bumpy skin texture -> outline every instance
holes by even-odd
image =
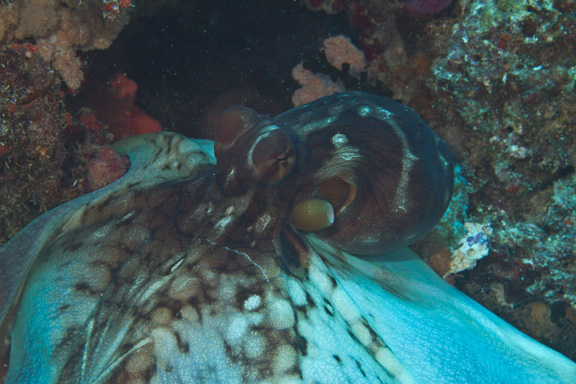
[[[132,167],[126,176],[101,190],[57,208],[31,224],[0,251],[0,304],[3,333],[11,338],[11,346],[3,345],[0,356],[9,367],[7,383],[129,383],[152,382],[192,383],[313,382],[323,383],[504,382],[510,381],[568,383],[576,374],[576,367],[564,357],[532,341],[445,283],[411,252],[404,250],[366,261],[349,253],[369,255],[394,248],[392,236],[404,244],[417,239],[438,219],[449,200],[452,183],[451,163],[442,142],[408,109],[381,97],[360,93],[334,95],[268,120],[241,106],[226,111],[218,123],[214,156],[210,142],[191,140],[169,133],[133,138],[118,144],[117,151],[131,155]],[[301,232],[292,225],[290,211],[296,204],[310,198],[330,201],[336,212],[333,226],[316,232]],[[395,230],[394,235],[382,234],[387,227]],[[395,212],[393,201],[404,203]],[[411,191],[417,185],[427,192]]]

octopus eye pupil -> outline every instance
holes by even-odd
[[[291,214],[291,221],[295,228],[302,231],[317,231],[331,226],[334,222],[334,210],[331,204],[325,200],[316,198],[312,198],[300,202],[293,207]]]
[[[294,227],[302,231],[318,231],[329,227],[333,225],[336,217],[342,213],[356,199],[357,191],[355,185],[346,181],[339,177],[335,177],[326,181],[320,185],[316,196],[300,202],[293,207],[291,213],[291,222]]]
[[[290,149],[288,149],[288,150],[277,156],[276,159],[277,161],[279,166],[287,166],[290,159],[294,156],[294,152]]]
[[[355,185],[346,181],[338,176],[329,180],[320,185],[317,196],[316,197],[329,201],[333,206],[335,210],[335,215],[337,216],[345,210],[356,199],[357,191]]]

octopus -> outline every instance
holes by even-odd
[[[243,106],[231,107],[220,116],[215,131],[215,141],[195,140],[167,132],[133,137],[116,143],[116,151],[131,157],[130,171],[111,185],[67,203],[38,218],[0,249],[0,380],[11,383],[576,383],[576,364],[526,336],[446,283],[407,247],[433,228],[450,204],[454,168],[446,145],[412,109],[384,97],[358,92],[335,94],[270,118]]]

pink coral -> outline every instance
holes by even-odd
[[[320,73],[316,74],[304,68],[302,62],[293,69],[292,74],[293,78],[300,84],[302,88],[296,90],[292,98],[292,102],[296,106],[302,105],[337,92],[342,92],[346,90],[345,86],[339,81],[335,82],[329,76]],[[367,63],[364,53],[354,45],[348,37],[341,35],[329,38],[324,41],[322,50],[328,63],[339,70],[343,71],[343,64],[349,64],[349,74],[354,77],[358,77],[361,71],[365,69]]]
[[[350,65],[350,67],[359,70],[366,68],[366,59],[364,53],[354,45],[348,37],[341,35],[333,37],[331,37],[325,40],[323,50],[326,56],[327,61],[333,66],[339,70],[342,70],[342,64],[346,63]]]
[[[308,70],[304,69],[302,63],[300,63],[293,69],[292,74],[293,78],[303,87],[297,90],[296,90],[291,100],[296,107],[313,101],[322,97],[330,95],[334,93],[345,91],[345,87],[342,84],[334,82],[326,75],[322,74],[315,74]]]
[[[95,158],[90,161],[88,165],[88,171],[87,178],[89,185],[89,189],[94,190],[101,188],[113,182],[121,177],[126,173],[130,166],[130,162],[127,156],[121,156],[110,146],[104,146],[99,148]]]

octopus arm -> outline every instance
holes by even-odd
[[[312,241],[315,245],[317,252],[328,256],[327,263],[333,265],[332,272],[339,286],[351,297],[368,326],[385,341],[387,346],[405,369],[421,382],[448,383],[462,382],[472,384],[520,381],[524,383],[573,383],[576,376],[576,365],[561,354],[531,339],[444,281],[410,249],[406,248],[370,261],[362,260],[353,256],[344,255],[344,260],[329,259],[335,253],[325,249],[320,251],[318,247],[326,247],[325,243]]]
[[[62,205],[37,218],[0,249],[0,334],[9,333],[13,325],[17,305],[24,285],[31,271],[43,264],[51,262],[53,258],[45,260],[41,256],[50,254],[49,244],[68,233],[72,233],[85,225],[85,213],[98,206],[107,200],[127,192],[174,180],[193,178],[215,164],[213,143],[205,140],[190,140],[181,135],[169,133],[143,135],[118,142],[115,146],[118,153],[130,156],[131,166],[127,174],[112,184]],[[27,359],[31,357],[35,359],[48,358],[38,351],[16,351],[14,356],[20,356],[11,359],[11,366],[30,363]],[[14,341],[19,335],[17,327],[12,337],[12,344],[21,345],[22,341]],[[50,375],[49,370],[40,370],[33,375]],[[0,357],[4,356],[7,345],[0,346]],[[49,328],[57,328],[58,324],[44,324]],[[43,323],[47,323],[41,319],[35,319]],[[43,325],[38,329],[47,329]],[[21,369],[12,369],[13,373]],[[21,307],[19,311],[27,310]],[[23,368],[22,372],[28,371]]]

